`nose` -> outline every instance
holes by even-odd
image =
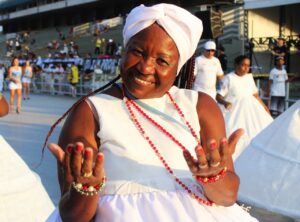
[[[155,70],[155,60],[152,58],[148,57],[146,58],[142,58],[137,65],[137,68],[140,73],[148,75],[149,74],[154,74]]]

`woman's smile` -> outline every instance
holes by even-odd
[[[137,83],[142,85],[147,86],[154,84],[155,83],[151,83],[153,82],[143,80],[137,77],[134,77],[134,79]]]

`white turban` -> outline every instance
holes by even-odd
[[[156,22],[163,27],[168,34],[174,41],[176,45],[179,52],[179,58],[177,74],[178,74],[181,68],[186,62],[194,53],[196,49],[202,33],[203,28],[202,21],[192,14],[186,10],[182,8],[175,5],[163,3],[148,7],[141,5],[133,9],[129,14],[126,20],[125,26],[123,30],[124,48],[128,42],[130,38],[142,30],[150,26]]]

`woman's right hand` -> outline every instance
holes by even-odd
[[[58,145],[53,143],[48,145],[49,149],[56,158],[60,165],[60,169],[62,173],[63,180],[63,193],[68,192],[70,189],[72,182],[80,183],[89,186],[93,186],[101,184],[105,175],[104,168],[104,157],[103,153],[98,152],[95,158],[94,153],[92,148],[86,147],[80,142],[76,143],[67,145],[65,151]]]

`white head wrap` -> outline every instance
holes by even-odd
[[[133,9],[129,14],[126,20],[125,26],[123,30],[124,48],[128,42],[130,38],[142,30],[150,26],[156,22],[163,27],[168,34],[174,41],[176,45],[179,52],[179,60],[177,74],[178,74],[181,68],[186,62],[194,53],[196,49],[202,33],[203,28],[202,21],[192,14],[186,10],[182,8],[175,5],[163,3],[148,7],[141,5]]]

